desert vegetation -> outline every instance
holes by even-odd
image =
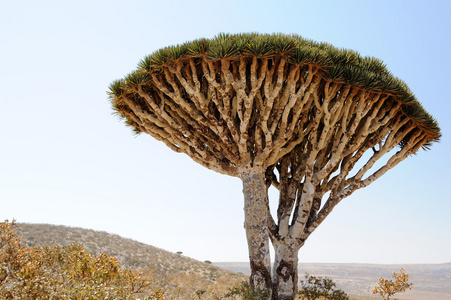
[[[379,294],[384,300],[388,300],[397,293],[404,293],[408,289],[412,289],[413,283],[409,283],[409,275],[402,268],[399,273],[393,271],[392,279],[380,278],[377,286],[373,289],[373,294]]]
[[[151,288],[151,281],[139,272],[126,268],[121,268],[115,258],[104,253],[95,254],[79,244],[73,243],[63,246],[55,244],[51,246],[39,246],[29,247],[21,243],[21,239],[16,236],[14,230],[17,225],[15,221],[9,222],[0,223],[0,298],[5,299],[133,299],[146,294],[148,299],[158,299],[163,291]]]
[[[254,291],[246,283],[242,283],[244,276],[220,269],[208,263],[203,263],[181,256],[181,253],[171,254],[163,250],[137,243],[125,244],[121,238],[100,232],[60,226],[23,224],[19,226],[14,220],[0,223],[0,299],[172,299],[262,299],[259,293]],[[117,254],[119,259],[106,253],[105,250]],[[25,239],[17,236],[16,231]],[[118,261],[124,261],[123,267]]]
[[[48,299],[54,297],[61,299],[155,299],[163,300],[174,299],[227,299],[260,300],[269,299],[270,295],[267,290],[254,289],[246,280],[245,275],[225,270],[213,265],[210,261],[200,262],[182,255],[181,251],[174,253],[104,232],[75,228],[42,224],[18,224],[14,221],[6,222],[1,223],[0,260],[0,299]],[[335,284],[331,279],[309,276],[306,284],[301,287],[298,299],[348,299],[336,297]],[[312,298],[312,291],[319,291],[315,295],[322,298]]]
[[[254,290],[247,280],[247,271],[243,270],[229,271],[208,260],[201,262],[185,256],[181,253],[174,253],[113,234],[86,229],[44,224],[27,224],[12,222],[2,222],[0,232],[0,299],[46,299],[56,295],[61,299],[158,299],[162,300],[177,299],[267,299],[268,293],[264,290]],[[370,293],[377,290],[377,294],[385,299],[392,299],[393,295],[403,292],[402,288],[409,289],[412,285],[405,270],[393,273],[393,279],[377,278],[401,266],[387,265],[356,265],[332,264],[315,267],[304,264],[301,268],[311,270],[305,278],[299,282],[299,291],[296,299],[371,299]],[[449,264],[434,266],[408,265],[415,283],[415,290],[406,296],[410,299],[447,299],[449,295],[449,288],[436,288],[447,283],[446,279],[451,275]],[[351,281],[357,281],[354,286],[345,283]],[[428,279],[436,282],[435,286],[430,282],[425,285]]]
[[[234,293],[230,293],[235,287],[239,287],[246,278],[243,274],[239,274],[219,268],[211,264],[197,261],[179,254],[170,252],[104,232],[60,226],[46,225],[18,224],[14,222],[3,222],[2,227],[2,242],[0,252],[2,271],[0,278],[2,296],[13,291],[14,299],[28,299],[29,294],[42,300],[54,295],[64,299],[65,294],[70,299],[81,297],[96,299],[241,299]],[[116,275],[104,282],[99,279],[109,274],[106,270],[114,270]],[[36,280],[45,276],[46,287],[40,288]],[[32,290],[24,290],[22,286],[35,286]],[[31,278],[23,274],[34,274]],[[33,273],[28,270],[34,265]],[[8,264],[12,267],[7,270]],[[68,287],[64,286],[70,282]]]

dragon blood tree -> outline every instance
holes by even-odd
[[[251,269],[250,282],[255,288],[271,289],[273,299],[294,299],[297,287],[297,253],[307,238],[339,201],[357,189],[368,185],[406,157],[438,140],[441,135],[437,123],[421,106],[405,84],[387,71],[383,63],[375,58],[363,57],[353,51],[338,49],[328,44],[312,42],[295,35],[221,34],[211,40],[202,39],[158,50],[141,61],[137,70],[111,84],[109,93],[113,108],[138,133],[144,132],[163,142],[176,152],[183,152],[202,165],[217,172],[241,178],[243,185],[246,231]],[[268,189],[273,184],[280,192],[277,222],[270,215],[268,201]],[[392,155],[386,164],[372,173],[372,165],[385,154]],[[272,275],[270,270],[269,239],[274,244],[275,259]],[[399,145],[399,152],[390,151]]]

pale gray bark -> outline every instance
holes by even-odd
[[[243,182],[244,205],[245,219],[244,227],[245,227],[248,244],[251,270],[250,283],[255,288],[271,290],[270,258],[269,247],[269,237],[267,221],[268,210],[267,207],[267,189],[264,172],[260,171],[249,170],[241,173],[241,178]]]

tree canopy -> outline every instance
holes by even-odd
[[[398,107],[395,118],[407,118],[424,137],[422,146],[426,147],[440,138],[440,130],[436,121],[425,110],[405,83],[391,74],[382,61],[373,57],[363,57],[355,51],[337,48],[329,44],[311,41],[296,35],[250,33],[246,34],[220,34],[212,39],[200,39],[158,50],[143,59],[136,70],[111,84],[109,94],[114,109],[136,133],[145,132],[164,142],[177,152],[185,152],[202,165],[222,173],[238,176],[235,167],[250,159],[242,156],[255,156],[267,162],[264,167],[273,164],[300,142],[299,132],[303,102],[311,87],[338,84],[351,87],[356,91],[362,91],[387,98],[383,109]],[[276,127],[285,122],[285,132]],[[370,95],[363,100],[370,101],[375,97]],[[261,128],[257,130],[252,129],[257,123]],[[399,142],[402,147],[406,137]]]
[[[113,82],[110,87],[110,95],[114,106],[116,98],[125,90],[136,83],[151,84],[151,76],[139,76],[145,74],[162,72],[164,67],[174,63],[192,58],[202,58],[211,62],[225,59],[234,60],[244,57],[271,58],[278,56],[285,56],[288,62],[295,65],[315,65],[321,69],[321,75],[325,78],[335,82],[346,83],[371,91],[386,93],[395,96],[397,101],[403,103],[403,112],[429,132],[433,141],[437,140],[440,136],[440,130],[436,121],[430,114],[426,112],[408,87],[403,81],[391,74],[382,61],[374,57],[363,57],[356,51],[345,49],[340,49],[327,43],[319,43],[311,40],[305,39],[298,35],[272,34],[220,34],[212,39],[199,39],[179,45],[162,48],[147,56],[138,64],[138,68],[123,79]],[[113,107],[120,112],[119,107]]]

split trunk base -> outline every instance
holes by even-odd
[[[298,275],[297,268],[298,260],[297,256],[299,248],[295,246],[295,241],[288,240],[278,241],[274,241],[275,259],[271,277],[271,272],[269,246],[269,235],[267,221],[268,208],[267,189],[265,179],[264,172],[244,172],[240,175],[243,182],[243,190],[245,202],[244,210],[245,212],[245,227],[249,250],[249,255],[251,271],[250,282],[251,286],[256,289],[263,289],[272,291],[271,299],[289,300],[296,299]]]
[[[274,242],[275,257],[272,276],[273,285],[272,294],[272,300],[293,300],[296,298],[298,278],[298,248],[289,243],[284,243]]]

